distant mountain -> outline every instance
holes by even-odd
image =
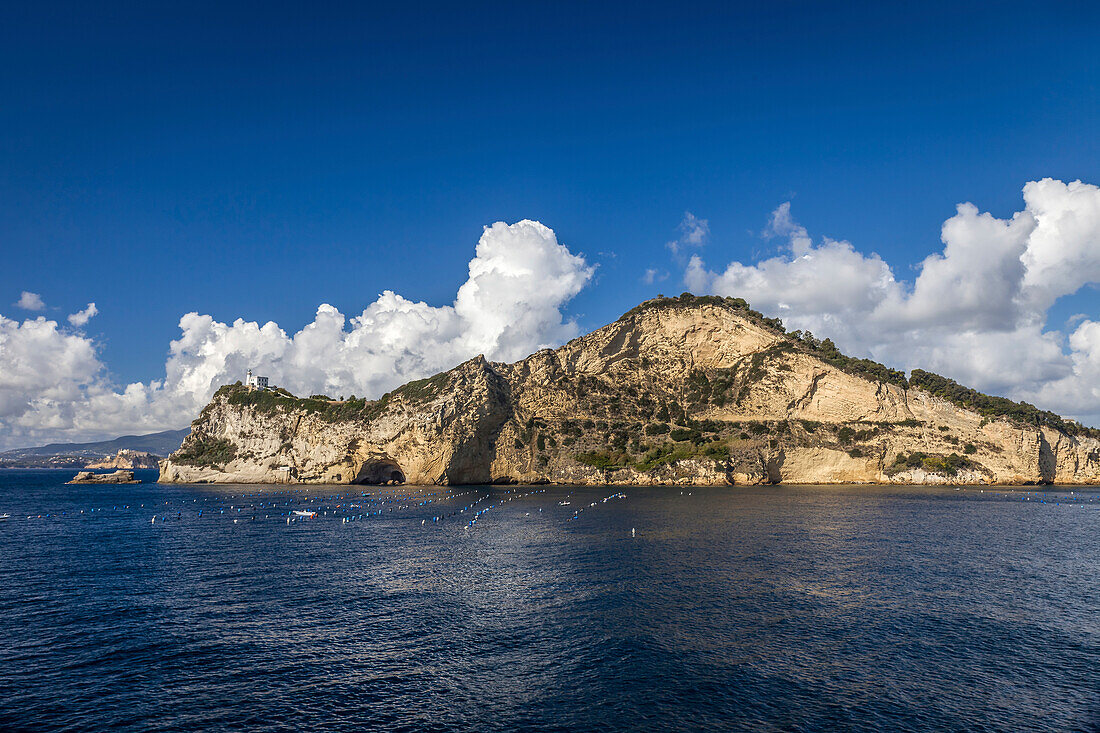
[[[159,456],[167,456],[180,448],[183,440],[190,432],[190,428],[167,431],[143,435],[128,435],[105,441],[82,443],[56,443],[43,446],[11,450],[0,454],[0,466],[14,467],[18,465],[29,466],[67,465],[70,463],[83,465],[84,461],[75,459],[114,457],[121,450],[141,451]],[[75,460],[49,460],[62,458]]]

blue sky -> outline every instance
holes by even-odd
[[[291,333],[311,321],[320,302],[357,314],[386,288],[436,306],[451,303],[485,224],[531,218],[553,228],[562,244],[598,266],[594,280],[564,309],[587,331],[655,293],[683,291],[683,265],[666,248],[686,211],[709,221],[708,265],[754,261],[780,251],[783,242],[759,237],[775,207],[790,200],[792,215],[814,236],[849,240],[860,252],[881,254],[899,279],[913,279],[923,258],[942,249],[940,227],[962,201],[1002,218],[1022,209],[1021,187],[1042,177],[1100,183],[1097,11],[1086,4],[893,3],[601,4],[553,2],[432,5],[175,3],[6,5],[0,12],[0,238],[7,267],[0,268],[0,312],[14,319],[21,290],[40,294],[58,320],[93,300],[100,312],[85,328],[116,383],[159,379],[181,315],[193,310],[219,319],[275,320]],[[1100,315],[1094,288],[1061,297],[1049,314],[1056,329],[1072,314]],[[671,273],[664,283],[641,282],[647,267]]]

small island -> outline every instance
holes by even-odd
[[[111,473],[99,474],[89,471],[80,471],[67,484],[138,484],[143,483],[139,480],[135,479],[134,470],[117,470]]]

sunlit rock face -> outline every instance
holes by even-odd
[[[158,458],[148,452],[126,449],[120,449],[114,457],[108,457],[86,464],[85,469],[149,469],[158,467]]]
[[[479,357],[429,379],[412,382],[372,402],[301,399],[279,392],[250,392],[239,386],[222,388],[198,418],[180,451],[161,463],[162,482],[469,484],[513,483],[720,485],[729,484],[874,482],[913,483],[1088,483],[1100,481],[1100,442],[1095,438],[983,415],[908,384],[903,375],[890,375],[805,344],[735,299],[686,297],[648,301],[609,325],[554,350],[542,350],[514,364],[490,363]]]

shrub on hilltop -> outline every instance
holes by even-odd
[[[1051,427],[1069,435],[1082,435],[1100,438],[1100,430],[1085,427],[1073,421],[1066,420],[1053,412],[1042,410],[1026,402],[1015,402],[1006,398],[988,395],[963,386],[946,377],[915,368],[910,375],[910,384],[947,400],[957,405],[976,412],[987,417],[1003,417],[1015,422],[1026,425]]]

